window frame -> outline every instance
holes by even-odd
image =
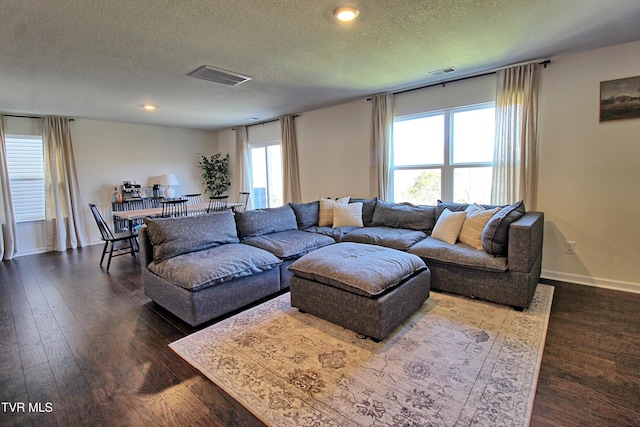
[[[279,207],[274,205],[272,207],[271,202],[273,194],[273,184],[269,166],[271,158],[270,157],[268,147],[277,146],[282,150],[282,145],[280,140],[268,140],[248,144],[249,160],[249,165],[251,173],[251,188],[252,206],[256,206],[254,197],[255,193],[253,190],[253,172],[254,168],[253,161],[252,150],[258,148],[265,148],[265,159],[266,181],[266,208]],[[282,154],[279,159],[280,164],[280,168],[282,171]]]
[[[493,160],[481,162],[461,162],[455,163],[453,157],[453,139],[454,135],[453,126],[453,116],[455,113],[485,109],[490,108],[495,108],[495,101],[485,102],[430,111],[393,117],[393,124],[400,122],[438,116],[443,115],[444,123],[443,140],[443,163],[419,164],[404,166],[396,166],[394,163],[394,141],[392,140],[390,146],[389,191],[389,200],[395,203],[395,184],[394,179],[395,171],[408,170],[439,170],[441,179],[440,200],[450,201],[454,201],[454,177],[456,169],[480,168],[493,167]]]
[[[44,154],[44,144],[42,135],[14,134],[5,134],[5,143],[7,147],[7,164],[9,177],[9,181],[13,202],[12,208],[16,219],[16,223],[22,223],[37,222],[46,220],[46,175]],[[16,178],[14,174],[13,178],[11,169],[15,168],[13,157],[11,144],[18,143],[19,140],[26,140],[30,142],[39,142],[42,155],[41,163],[42,167],[42,176],[37,176]],[[35,181],[42,181],[41,191],[42,197],[42,203],[32,204],[16,210],[16,205],[23,205],[15,202],[22,196],[22,191],[17,191],[14,183],[32,182]],[[34,195],[30,193],[25,197],[31,197]],[[17,173],[14,169],[13,174]],[[35,163],[37,161],[31,160]]]

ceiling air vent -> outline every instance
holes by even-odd
[[[431,71],[427,74],[429,74],[433,76],[438,76],[455,72],[457,70],[455,67],[451,66],[452,67],[448,67],[436,70]]]
[[[251,77],[246,76],[220,69],[209,66],[203,66],[188,74],[189,76],[200,79],[213,82],[230,86],[237,86],[251,79]]]

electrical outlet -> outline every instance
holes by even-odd
[[[565,241],[565,253],[568,254],[575,254],[576,252],[576,242],[574,241]]]

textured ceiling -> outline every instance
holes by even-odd
[[[451,66],[459,69],[451,78],[514,63],[627,42],[640,40],[640,0],[355,0],[342,3],[337,0],[98,0],[0,0],[0,112],[19,114],[60,116],[207,129],[218,129],[270,119],[284,114],[298,113],[359,98],[381,92],[411,87],[444,79],[430,76],[427,72]],[[253,77],[250,81],[234,88],[187,77],[188,73],[203,65],[210,65]],[[337,22],[331,11],[342,4],[356,5],[361,11],[358,21],[348,24]],[[159,109],[149,113],[140,107],[145,103],[154,103]]]

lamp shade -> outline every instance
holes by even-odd
[[[167,174],[161,176],[160,183],[161,186],[166,186],[164,193],[166,198],[173,198],[175,195],[175,190],[170,186],[179,185],[179,182],[174,174]]]
[[[166,174],[161,176],[160,183],[161,186],[168,186],[179,185],[179,183],[175,175],[176,174]]]

